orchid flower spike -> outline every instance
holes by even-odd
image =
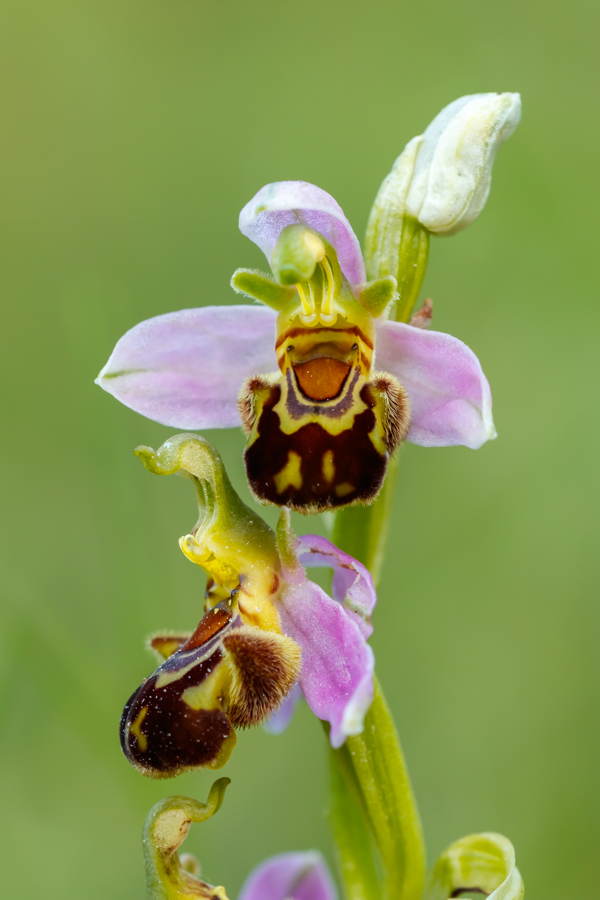
[[[181,796],[169,797],[155,805],[146,818],[143,838],[148,900],[228,900],[224,887],[214,887],[200,879],[200,864],[190,853],[179,856],[178,851],[188,834],[192,823],[204,821],[217,812],[222,802],[229,779],[221,777],[212,787],[206,804]],[[286,853],[270,858],[255,868],[246,881],[239,896],[239,900],[336,900],[337,893],[326,863],[317,851]]]
[[[171,777],[198,767],[218,768],[225,764],[235,745],[235,730],[268,721],[297,682],[314,714],[329,722],[331,746],[340,747],[348,736],[359,734],[373,695],[374,656],[366,641],[372,632],[371,615],[377,599],[371,577],[365,567],[323,538],[309,535],[297,540],[290,527],[288,510],[282,512],[277,534],[241,502],[231,485],[217,451],[198,435],[184,433],[167,440],[157,452],[142,446],[135,451],[149,470],[162,475],[180,472],[193,480],[198,498],[199,518],[191,532],[179,541],[185,556],[209,573],[205,612],[194,633],[156,635],[149,643],[163,663],[134,693],[124,708],[121,723],[121,744],[126,757],[142,774],[156,778]],[[306,577],[304,566],[328,566],[334,569],[332,597]]]
[[[450,234],[464,227],[481,211],[488,193],[494,154],[518,122],[518,94],[463,97],[442,111],[423,136],[411,141],[377,195],[368,228],[365,260],[353,229],[337,202],[321,188],[299,180],[265,185],[240,212],[239,229],[265,252],[272,274],[239,268],[230,280],[234,290],[263,305],[213,306],[170,313],[139,323],[120,339],[96,382],[131,409],[164,424],[190,430],[242,426],[248,435],[245,460],[250,486],[258,501],[312,513],[372,502],[381,488],[389,459],[404,439],[425,447],[462,445],[475,449],[495,436],[489,386],[476,355],[461,341],[446,334],[425,330],[431,319],[430,303],[410,319],[426,267],[429,231]]]

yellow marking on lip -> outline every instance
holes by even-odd
[[[179,669],[174,671],[163,671],[158,677],[155,684],[155,689],[161,689],[183,678],[189,671],[212,655],[216,651],[212,643],[206,653],[194,657],[191,662]]]
[[[274,480],[277,493],[282,494],[290,485],[298,491],[302,486],[302,478],[300,470],[302,460],[299,454],[291,449],[288,454],[287,462],[281,470],[274,476]]]
[[[339,327],[321,326],[314,328],[298,326],[292,319],[289,325],[278,332],[275,349],[278,353],[282,344],[289,340],[296,342],[301,341],[310,341],[314,344],[325,342],[331,342],[340,343],[345,341],[349,344],[348,349],[357,339],[363,342],[366,348],[373,350],[374,342],[359,326],[348,323]]]
[[[335,476],[334,451],[330,449],[323,454],[322,463],[322,471],[324,480],[330,484],[333,480]]]
[[[147,750],[148,742],[146,735],[143,734],[140,729],[148,711],[148,707],[143,707],[133,724],[130,726],[129,731],[136,737],[139,748],[141,752],[145,752]]]
[[[335,487],[335,493],[337,497],[341,498],[348,495],[355,490],[355,486],[348,482],[344,482]]]
[[[361,374],[353,388],[353,401],[342,415],[338,417],[333,417],[322,414],[316,403],[312,408],[309,406],[306,413],[298,418],[292,418],[289,413],[287,407],[288,389],[287,380],[281,379],[281,396],[273,408],[279,418],[281,431],[287,435],[293,434],[305,425],[314,422],[318,423],[323,429],[334,437],[352,427],[356,416],[369,408],[359,395],[366,382],[366,378]],[[347,390],[351,389],[353,375],[351,371],[347,378],[346,385],[342,393],[342,400]],[[321,407],[337,405],[340,401],[339,397],[329,401],[321,401]]]
[[[213,670],[200,684],[187,688],[181,695],[182,701],[193,710],[211,709],[220,708],[222,700],[223,690],[231,676],[227,665],[220,661]]]

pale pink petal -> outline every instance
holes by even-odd
[[[428,447],[463,445],[477,450],[487,441],[496,437],[492,416],[492,401],[489,385],[476,356],[463,342],[445,333],[426,330],[389,320],[382,323],[377,329],[375,366],[379,370],[395,375],[408,391],[411,405],[411,423],[407,438],[409,442]]]
[[[260,864],[251,872],[243,886],[238,900],[336,900],[337,894],[334,884],[326,864],[321,855],[314,850],[302,853],[286,853],[274,856]]]
[[[286,730],[291,721],[297,705],[302,699],[303,695],[299,685],[296,684],[284,700],[279,709],[274,712],[264,726],[266,731],[273,734],[279,734]]]
[[[270,264],[272,254],[281,231],[290,224],[302,223],[319,232],[336,250],[341,268],[351,285],[356,286],[366,281],[364,262],[358,239],[339,205],[327,192],[316,186],[302,181],[284,181],[265,185],[241,211],[239,221],[240,230],[262,249]]]
[[[307,579],[303,584],[287,584],[278,607],[282,629],[300,645],[302,652],[302,664],[299,679],[299,684],[313,713],[331,724],[330,741],[333,747],[340,747],[348,736],[362,733],[365,715],[372,701],[373,687],[374,655],[354,617],[340,604],[327,595],[319,586]]]
[[[165,314],[139,323],[120,339],[95,382],[131,409],[162,424],[186,430],[193,429],[235,427],[241,424],[236,402],[240,388],[246,376],[278,370],[274,349],[276,313],[266,306],[211,306]]]
[[[339,549],[331,541],[316,535],[305,535],[298,539],[297,548],[300,563],[306,567],[333,567],[332,593],[334,600],[343,604],[344,608],[353,616],[365,638],[369,637],[373,631],[371,616],[377,601],[377,596],[371,575],[364,565]]]

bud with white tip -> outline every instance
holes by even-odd
[[[519,93],[486,93],[461,97],[444,108],[426,129],[418,151],[406,200],[406,214],[414,218],[429,231],[438,235],[453,235],[470,225],[483,209],[490,191],[493,162],[499,146],[511,136],[520,119],[521,102]]]

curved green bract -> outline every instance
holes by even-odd
[[[148,900],[189,900],[201,898],[208,900],[228,900],[223,887],[213,887],[200,880],[185,869],[177,852],[187,835],[192,823],[205,821],[218,811],[222,803],[226,788],[231,780],[227,778],[220,778],[212,785],[206,804],[183,796],[172,796],[161,801],[152,808],[145,821],[143,839],[147,893]]]
[[[231,485],[220,456],[214,447],[201,436],[191,433],[181,433],[165,441],[158,451],[141,445],[134,451],[149,471],[159,475],[186,474],[195,484],[199,508],[199,519],[191,534],[184,537],[180,543],[186,556],[209,570],[219,583],[227,581],[231,572],[253,579],[272,577],[267,574],[280,570],[280,564],[274,532],[264,521],[243,503]]]
[[[524,885],[520,874],[515,864],[515,854],[513,846],[509,840],[500,834],[492,833],[482,833],[470,835],[450,845],[439,857],[431,873],[424,895],[424,900],[446,900],[451,897],[459,897],[462,893],[478,891],[486,895],[492,900],[521,900],[524,895]]]

